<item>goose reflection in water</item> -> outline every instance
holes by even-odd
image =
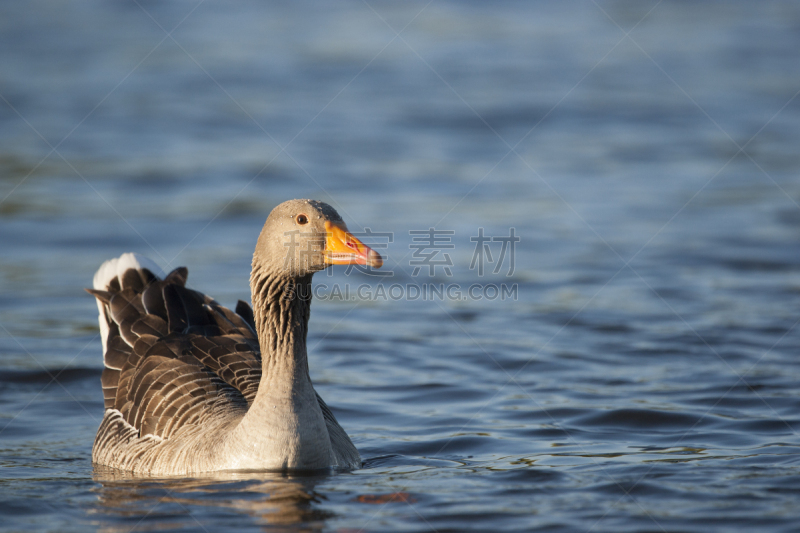
[[[230,527],[235,527],[238,513],[253,517],[269,531],[281,531],[284,526],[296,532],[296,525],[303,523],[301,531],[320,531],[326,528],[326,521],[337,515],[318,509],[321,497],[315,490],[316,486],[328,477],[323,475],[293,475],[265,472],[216,472],[189,478],[168,478],[133,474],[95,464],[93,478],[97,483],[98,505],[94,515],[114,515],[113,525],[106,525],[98,518],[99,531],[128,531],[132,528],[146,530],[161,530],[179,527],[204,527],[193,515],[193,508],[202,508],[205,515],[210,507],[218,507],[220,514],[230,514]],[[119,518],[129,518],[130,524],[120,525]]]

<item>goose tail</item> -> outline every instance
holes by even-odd
[[[125,253],[119,257],[105,261],[96,272],[93,278],[93,290],[86,289],[96,297],[99,314],[98,319],[104,355],[107,353],[107,348],[111,319],[108,315],[108,300],[112,294],[130,286],[142,287],[154,279],[160,279],[163,275],[161,269],[150,259],[141,255],[133,253]]]

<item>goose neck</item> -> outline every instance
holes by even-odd
[[[267,378],[270,383],[295,384],[309,380],[306,343],[310,306],[311,275],[295,278],[272,275],[257,275],[255,271],[251,281],[254,316],[262,357],[262,379]]]

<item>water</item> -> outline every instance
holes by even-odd
[[[0,529],[11,531],[465,531],[795,531],[800,517],[800,327],[800,180],[796,140],[800,134],[800,10],[795,2],[636,2],[482,3],[296,2],[289,5],[207,2],[5,2],[0,5],[0,354]],[[92,467],[89,451],[102,413],[100,346],[94,301],[83,291],[100,262],[128,250],[148,255],[166,269],[187,264],[190,285],[229,305],[248,297],[249,260],[260,226],[273,205],[298,196],[334,203],[352,229],[391,232],[384,279],[343,269],[318,275],[309,338],[312,379],[362,453],[365,468],[349,473],[298,477],[257,472],[175,479],[138,479]],[[377,298],[378,288],[398,285],[517,286],[516,298]],[[414,272],[411,230],[450,230],[451,273]],[[513,269],[469,269],[480,227],[486,236],[518,235]],[[364,285],[373,298],[337,299],[333,290]],[[502,243],[489,242],[496,262]]]

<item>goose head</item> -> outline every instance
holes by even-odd
[[[258,265],[275,274],[293,278],[300,278],[325,269],[332,265],[347,264],[366,265],[377,269],[383,264],[382,256],[364,244],[350,232],[339,214],[328,204],[314,200],[288,200],[275,207],[266,220],[258,240],[254,256],[254,266]]]

